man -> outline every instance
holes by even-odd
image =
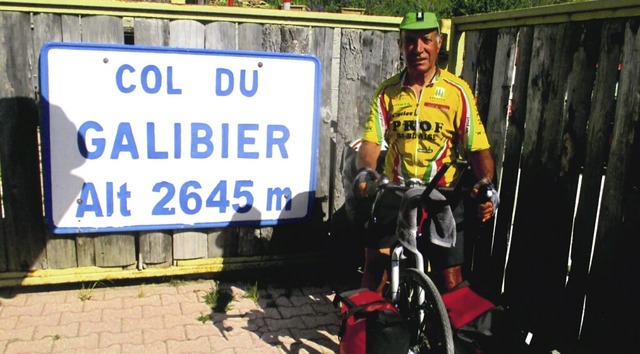
[[[406,67],[402,72],[386,80],[378,87],[373,96],[370,113],[358,152],[356,164],[360,171],[355,182],[357,192],[362,197],[369,197],[365,181],[379,178],[375,172],[376,164],[383,142],[388,144],[383,173],[393,182],[401,182],[416,178],[426,185],[442,164],[463,159],[469,160],[477,182],[471,193],[473,198],[482,184],[493,192],[491,200],[478,205],[477,217],[484,223],[494,215],[499,203],[499,198],[491,183],[494,176],[494,162],[489,149],[490,145],[476,107],[473,95],[467,83],[447,71],[437,67],[438,56],[443,42],[436,14],[424,12],[407,13],[401,22],[399,43]],[[369,224],[365,248],[365,262],[362,286],[374,290],[381,291],[386,279],[386,269],[390,263],[390,248],[394,241],[395,225],[382,226]],[[428,258],[434,271],[441,276],[438,284],[445,292],[462,283],[462,265],[464,261],[463,232],[459,228],[455,243],[450,248],[432,244],[426,245]],[[456,224],[460,226],[464,214],[462,198],[449,198]],[[446,173],[439,186],[448,185],[457,171],[454,164]]]

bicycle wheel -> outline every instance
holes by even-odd
[[[407,321],[411,333],[410,348],[413,353],[420,354],[430,353],[441,354],[454,354],[454,347],[450,323],[446,309],[438,291],[432,280],[425,273],[413,268],[408,268],[400,271],[398,300],[396,304],[398,310]]]

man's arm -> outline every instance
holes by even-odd
[[[381,146],[375,143],[366,141],[362,141],[358,151],[356,162],[356,166],[360,172],[356,178],[357,187],[358,193],[360,197],[368,197],[369,192],[367,189],[367,180],[378,179],[379,177],[376,172],[377,160],[381,150]],[[369,169],[369,171],[362,170],[364,169]]]
[[[469,159],[470,159],[473,171],[479,182],[473,187],[472,193],[472,197],[476,197],[480,186],[484,184],[491,184],[494,176],[494,170],[495,166],[494,161],[489,149],[480,150],[469,153]],[[484,222],[490,219],[495,214],[495,210],[499,205],[495,205],[491,200],[478,205],[477,214],[479,219]],[[499,198],[496,191],[495,200],[498,204]]]
[[[368,168],[376,170],[378,157],[381,151],[381,146],[375,143],[367,141],[362,141],[358,151],[356,163],[356,167],[359,169],[364,168]]]
[[[487,177],[488,181],[492,181],[494,176],[494,161],[489,149],[483,149],[485,150],[474,151],[469,153],[469,157],[473,171],[478,180],[482,180],[482,179]]]

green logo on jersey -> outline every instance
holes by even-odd
[[[435,97],[438,98],[442,98],[444,97],[445,89],[441,87],[437,87],[435,91]]]

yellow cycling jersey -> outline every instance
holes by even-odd
[[[480,118],[472,92],[466,82],[445,70],[438,69],[436,75],[430,84],[424,86],[419,99],[412,88],[403,85],[406,70],[384,81],[375,91],[371,105],[371,112],[364,131],[363,140],[382,145],[383,141],[387,142],[388,148],[385,160],[384,172],[392,181],[399,182],[416,177],[427,184],[442,165],[466,157],[466,152],[488,149],[490,145]],[[456,171],[453,165],[439,185],[449,185]]]

